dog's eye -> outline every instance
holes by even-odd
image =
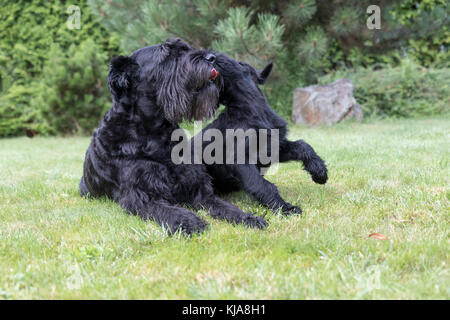
[[[205,58],[208,62],[213,63],[216,61],[216,56],[213,54],[210,53],[206,55]]]

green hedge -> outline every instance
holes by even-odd
[[[119,40],[99,24],[84,0],[75,2],[39,0],[25,1],[3,1],[0,11],[0,136],[9,136],[23,134],[26,129],[38,131],[44,133],[85,131],[84,119],[80,119],[80,130],[74,130],[74,123],[64,113],[60,119],[51,119],[50,111],[55,105],[63,106],[69,114],[78,115],[80,111],[71,109],[80,107],[80,103],[67,103],[67,101],[91,101],[98,98],[98,91],[91,91],[92,80],[90,76],[79,81],[80,86],[89,90],[75,92],[75,85],[62,95],[46,94],[63,90],[52,72],[57,69],[59,74],[63,68],[68,72],[74,72],[68,65],[75,64],[83,78],[91,72],[81,70],[80,61],[94,61],[102,70],[95,70],[92,76],[102,82],[96,86],[104,87],[109,58],[119,53]],[[73,4],[79,6],[81,13],[80,29],[69,29],[66,24],[68,17],[67,8]],[[83,43],[89,40],[97,56],[83,57],[78,52],[87,48]],[[47,100],[53,102],[53,107],[48,106],[46,117],[36,103]],[[103,113],[104,103],[103,99],[97,107]],[[59,46],[58,59],[53,56],[56,52],[55,46]],[[95,116],[92,121],[98,121],[97,112],[93,112]],[[43,82],[48,86],[48,90],[43,89]],[[61,113],[55,113],[54,117],[60,117]],[[67,128],[63,125],[67,120]],[[105,98],[110,98],[107,92]],[[62,66],[57,64],[63,62]]]
[[[66,52],[56,45],[50,50],[50,58],[45,64],[41,78],[39,93],[36,100],[31,102],[40,110],[49,127],[50,133],[72,134],[77,133],[90,135],[93,129],[97,127],[103,115],[111,105],[110,94],[105,80],[107,75],[106,55],[92,40],[87,40],[78,46],[72,45]]]
[[[437,69],[425,68],[411,61],[403,61],[401,65],[395,68],[387,67],[376,70],[362,68],[354,70],[348,70],[336,72],[323,77],[318,81],[322,84],[328,84],[340,78],[349,78],[355,86],[354,94],[357,101],[361,105],[366,116],[412,117],[430,115],[436,115],[450,112],[450,69],[446,68]]]

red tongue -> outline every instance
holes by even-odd
[[[214,67],[211,71],[211,80],[215,80],[216,76],[217,78],[218,73]]]

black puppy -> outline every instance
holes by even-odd
[[[268,137],[265,153],[272,157],[270,137],[273,135],[271,129],[278,129],[278,151],[278,162],[286,162],[292,160],[302,161],[304,169],[310,173],[314,182],[324,184],[327,180],[327,168],[323,161],[316,153],[311,146],[302,140],[292,141],[287,140],[287,122],[273,111],[258,86],[264,84],[272,69],[272,64],[267,65],[262,71],[256,71],[251,65],[234,60],[223,54],[217,54],[216,64],[219,72],[222,76],[224,81],[223,89],[220,94],[220,102],[227,107],[215,121],[202,130],[202,135],[211,129],[218,129],[225,137],[227,129],[242,129],[246,131],[253,128],[258,134],[260,129],[266,130]],[[295,213],[300,214],[302,209],[283,200],[275,185],[266,180],[261,173],[261,169],[265,169],[273,163],[263,162],[260,157],[261,153],[260,136],[257,136],[258,148],[251,150],[248,136],[245,141],[245,163],[237,164],[237,152],[234,152],[234,163],[226,162],[226,153],[237,147],[226,144],[231,140],[226,140],[224,146],[222,164],[207,164],[207,170],[212,177],[215,189],[219,194],[242,189],[251,195],[262,204],[273,209],[280,209],[284,214]],[[251,156],[258,160],[253,165],[250,161]],[[208,145],[210,141],[203,141],[203,148]]]
[[[96,197],[108,196],[117,202],[127,211],[133,214],[137,214],[144,219],[153,219],[173,233],[179,229],[188,234],[201,231],[206,227],[206,222],[193,212],[180,206],[185,204],[197,209],[206,208],[211,216],[235,223],[243,223],[251,227],[264,228],[267,223],[263,218],[254,216],[221,199],[214,194],[211,179],[203,165],[175,164],[171,156],[171,151],[175,143],[171,138],[172,133],[179,128],[177,123],[184,119],[199,119],[212,116],[217,108],[222,79],[214,67],[215,55],[206,50],[194,50],[186,43],[180,39],[170,39],[163,44],[151,46],[137,50],[129,57],[122,56],[114,58],[111,62],[108,81],[113,100],[112,106],[95,132],[85,158],[83,176],[80,183],[81,194]]]

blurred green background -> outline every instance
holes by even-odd
[[[362,106],[367,119],[375,117],[411,117],[449,113],[450,99],[450,21],[448,0],[355,1],[290,0],[268,1],[201,0],[193,1],[178,0],[157,1],[146,0],[74,1],[2,1],[0,9],[0,137],[39,133],[43,135],[91,134],[110,105],[110,95],[106,82],[109,61],[114,55],[129,54],[137,48],[162,42],[171,36],[181,37],[197,47],[213,48],[260,68],[270,61],[275,63],[274,73],[263,89],[274,109],[287,120],[291,115],[292,89],[318,83],[328,83],[338,78],[349,77],[355,85],[355,98]],[[378,5],[381,9],[381,30],[370,30],[366,24],[370,14],[366,12],[368,5]],[[80,29],[69,29],[66,22],[74,13],[66,11],[71,4],[80,7]]]

